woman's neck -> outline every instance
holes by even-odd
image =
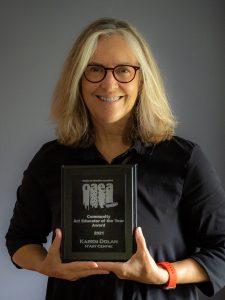
[[[124,126],[117,126],[117,124],[106,124],[108,125],[100,126],[95,126],[95,143],[96,147],[98,150],[109,163],[116,157],[121,154],[128,150],[132,143],[130,143],[124,140],[125,132],[126,131]]]

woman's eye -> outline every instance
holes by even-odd
[[[127,67],[121,67],[119,68],[118,68],[117,72],[120,73],[130,73],[130,69]]]
[[[90,66],[89,68],[89,72],[94,72],[92,73],[98,72],[102,72],[102,68],[98,66]]]

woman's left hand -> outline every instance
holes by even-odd
[[[148,284],[164,284],[168,281],[169,277],[168,272],[164,269],[158,266],[150,254],[146,245],[145,239],[142,232],[141,227],[137,227],[135,233],[136,242],[137,246],[137,250],[135,254],[126,262],[97,262],[99,268],[109,271],[114,273],[118,278],[123,279],[136,281]]]

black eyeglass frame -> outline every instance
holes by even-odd
[[[87,67],[92,66],[102,67],[103,68],[105,73],[102,79],[97,81],[93,81],[89,80],[86,76],[85,71],[84,72],[84,76],[86,80],[92,83],[98,83],[104,80],[107,74],[107,71],[110,70],[111,70],[114,77],[118,82],[123,83],[127,83],[131,82],[135,78],[137,70],[141,69],[140,68],[139,66],[128,65],[128,64],[125,65],[121,64],[123,65],[118,65],[113,68],[105,67],[103,65],[93,64],[88,64]],[[131,67],[135,70],[134,75],[132,79],[128,81],[121,81],[117,79],[114,73],[115,69],[119,67],[124,67],[122,66],[127,67]]]

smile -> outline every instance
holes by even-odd
[[[121,99],[123,96],[118,96],[108,97],[97,95],[96,95],[98,99],[100,99],[102,101],[107,102],[111,102],[109,103],[114,102],[115,102]]]

